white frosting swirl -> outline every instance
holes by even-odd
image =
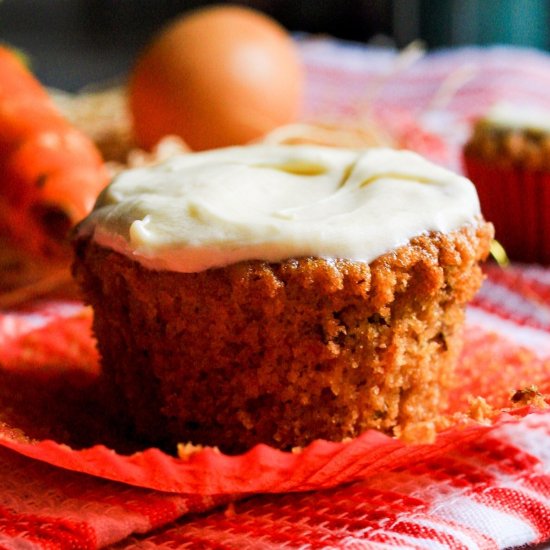
[[[309,256],[346,259],[368,262],[419,235],[431,231],[449,232],[469,223],[474,223],[480,212],[478,199],[473,184],[467,179],[429,162],[414,153],[387,149],[371,149],[355,151],[315,146],[258,146],[228,148],[179,156],[157,166],[130,170],[119,175],[99,197],[93,212],[79,227],[79,234],[91,234],[98,243],[130,256],[150,268],[186,272],[196,272],[245,260],[257,259],[275,262],[290,258]]]

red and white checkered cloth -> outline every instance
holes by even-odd
[[[442,434],[433,445],[402,447],[380,438],[380,448],[361,448],[358,441],[341,448],[319,448],[317,454],[325,454],[316,471],[306,470],[307,456],[291,458],[304,471],[289,470],[287,478],[300,480],[293,492],[278,492],[285,487],[284,455],[260,453],[262,474],[269,480],[270,471],[277,472],[263,490],[237,491],[200,491],[170,491],[133,486],[121,480],[138,479],[140,462],[121,467],[115,451],[97,450],[99,457],[111,456],[110,471],[101,470],[101,464],[88,463],[88,470],[102,475],[91,475],[78,471],[86,451],[73,452],[59,444],[39,441],[48,437],[64,439],[63,429],[71,432],[70,420],[50,410],[71,411],[86,407],[85,380],[97,367],[93,343],[87,335],[89,316],[77,303],[46,303],[29,310],[0,313],[0,404],[5,407],[0,413],[0,549],[171,548],[277,548],[300,549],[318,548],[499,549],[550,542],[550,409],[530,407],[512,408],[492,424],[466,423]],[[309,82],[306,118],[351,112],[368,99],[373,109],[400,118],[409,133],[408,116],[422,127],[408,136],[412,145],[451,165],[458,166],[458,152],[470,118],[503,95],[550,103],[543,93],[550,78],[550,58],[534,51],[470,49],[426,56],[411,64],[393,54],[324,40],[303,42],[300,46],[308,69]],[[510,407],[509,391],[536,384],[540,393],[550,395],[550,268],[517,265],[504,270],[490,265],[486,283],[468,310],[465,348],[458,371],[462,389],[450,398],[456,411],[467,408],[466,394],[482,396],[495,408]],[[146,465],[153,480],[177,475],[177,460],[155,455]],[[40,389],[53,371],[57,386],[51,403],[40,403]],[[61,389],[71,367],[77,364],[83,377],[71,379],[75,397]],[[254,479],[236,476],[233,487],[254,487]],[[38,381],[35,388],[18,385],[30,371]],[[65,453],[64,468],[50,458]],[[100,423],[102,419],[82,417],[78,422]],[[38,448],[34,459],[21,453]],[[453,89],[445,99],[441,88]],[[41,428],[33,432],[29,419]],[[224,466],[230,474],[232,461]],[[18,409],[27,408],[19,418]]]

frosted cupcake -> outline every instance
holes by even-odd
[[[483,117],[477,121],[470,138],[464,149],[464,160],[466,173],[475,184],[479,195],[482,210],[486,218],[494,223],[496,237],[503,245],[511,259],[524,262],[534,262],[550,264],[550,167],[550,112],[528,106],[517,106],[509,104],[498,104]]]
[[[94,327],[106,375],[114,382],[137,434],[153,444],[189,443],[219,446],[225,452],[240,452],[260,442],[284,449],[305,445],[318,438],[340,441],[371,428],[403,436],[431,423],[442,408],[460,346],[464,307],[483,281],[479,263],[488,253],[493,228],[481,219],[476,191],[470,181],[431,164],[413,153],[383,149],[356,151],[310,146],[270,146],[260,145],[184,155],[152,168],[137,169],[121,174],[100,196],[92,214],[77,228],[74,272],[95,312]]]

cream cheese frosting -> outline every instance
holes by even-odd
[[[91,235],[96,242],[129,256],[150,268],[184,272],[195,272],[253,259],[275,262],[285,259],[310,256],[368,262],[421,234],[432,231],[449,232],[476,221],[480,213],[479,203],[474,186],[469,180],[431,163],[414,153],[381,148],[356,151],[316,146],[254,145],[180,155],[156,166],[129,170],[118,175],[99,197],[93,211],[78,227],[79,235]]]
[[[497,103],[490,109],[483,118],[483,121],[492,125],[508,129],[524,129],[531,130],[535,132],[546,133],[550,132],[550,111],[531,105],[518,105],[511,103]]]

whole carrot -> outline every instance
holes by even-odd
[[[54,241],[63,242],[67,230],[90,211],[97,195],[106,184],[109,176],[99,152],[91,140],[71,125],[58,110],[46,91],[12,51],[0,46],[0,236],[22,241],[37,252],[46,252],[45,248]]]

